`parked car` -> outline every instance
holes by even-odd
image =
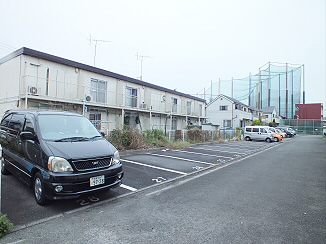
[[[280,140],[281,142],[283,138],[281,133],[276,128],[272,127],[268,127],[268,130],[272,131],[274,134],[274,141],[279,142]]]
[[[283,139],[283,137],[281,135],[274,133],[274,141],[277,142],[284,140]]]
[[[287,137],[293,137],[297,134],[296,133],[292,128],[288,127],[277,127],[275,128],[279,129],[287,134]]]
[[[279,130],[281,129],[273,128],[276,130],[277,134],[281,135],[283,137],[281,138],[286,138],[287,136],[286,132]]]
[[[246,141],[257,140],[263,140],[269,142],[275,141],[274,140],[274,133],[269,130],[267,126],[246,126],[244,130],[244,138]]]
[[[112,188],[120,185],[124,174],[121,163],[118,150],[109,142],[100,133],[86,117],[74,113],[54,111],[40,111],[19,110],[15,111],[7,111],[1,121],[0,128],[0,143],[2,147],[1,167],[1,171],[4,175],[12,173],[21,180],[33,188],[36,202],[42,206],[51,200],[77,198],[82,194],[90,192]]]

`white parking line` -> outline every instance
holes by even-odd
[[[120,184],[120,187],[131,191],[137,191],[137,189],[123,184]]]
[[[179,174],[183,175],[187,175],[187,173],[182,172],[178,171],[165,168],[155,166],[141,163],[133,161],[122,159],[119,160],[125,162],[126,162],[139,165],[152,168],[161,170],[170,172]]]
[[[147,153],[150,155],[163,157],[176,159],[186,161],[198,163],[211,165],[215,165],[216,164],[200,161],[194,160],[183,158],[166,155],[156,154]],[[176,149],[175,151],[177,151]],[[182,152],[181,150],[180,152]]]
[[[232,157],[224,156],[210,154],[206,154],[195,152],[186,151],[180,150],[173,150],[176,151],[184,153],[194,154],[206,156],[219,157],[232,159]]]
[[[238,150],[238,148],[241,149],[259,148],[261,147],[259,145],[263,144],[261,143],[265,143],[267,142],[251,141],[243,141],[242,143],[236,144],[230,144],[229,148],[235,148],[235,146]]]
[[[258,148],[261,148],[259,147],[255,147],[248,145],[250,146],[243,146],[239,145],[231,146],[224,145],[226,146],[221,146],[215,145],[217,146],[208,146],[205,148],[211,148],[216,149],[214,148],[227,149],[234,149],[236,148],[238,150],[242,150],[240,151],[246,150],[246,151]]]
[[[204,150],[213,151],[224,152],[228,153],[243,154],[247,154],[245,153],[235,152],[225,151],[213,149],[203,148],[194,147],[190,147],[190,148]]]

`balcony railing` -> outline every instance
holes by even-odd
[[[69,82],[68,78],[65,82],[58,80],[47,80],[43,78],[32,76],[25,76],[22,80],[20,95],[21,97],[36,98],[40,100],[52,100],[60,102],[61,101],[66,102],[100,106],[105,107],[131,109],[135,109],[145,111],[150,111],[154,113],[159,113],[172,114],[186,116],[200,116],[199,108],[197,109],[193,108],[191,114],[188,114],[189,108],[187,105],[176,104],[169,100],[161,99],[161,95],[154,94],[150,94],[150,96],[145,92],[146,98],[141,94],[131,97],[122,92],[121,93],[110,90],[104,91],[106,92],[101,91],[101,96],[93,96],[94,92],[89,85],[79,85],[74,82]]]

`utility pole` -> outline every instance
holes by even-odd
[[[93,42],[95,47],[94,54],[94,68],[95,66],[96,56],[97,52],[97,48],[98,42],[103,42],[101,43],[106,42],[110,42],[112,41],[103,40],[93,39],[92,41],[92,38],[90,34],[90,39],[88,39],[90,43],[89,43],[91,46],[92,42]]]
[[[145,56],[138,54],[138,51],[136,54],[137,60],[140,59],[141,63],[141,69],[140,80],[142,80],[142,66],[144,65],[142,65],[144,57],[145,58],[153,58],[149,56]]]

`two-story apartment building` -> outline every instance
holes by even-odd
[[[7,109],[41,109],[64,110],[83,114],[96,124],[99,130],[108,131],[122,128],[126,125],[143,130],[158,128],[166,128],[171,130],[184,129],[189,121],[195,124],[200,124],[205,121],[205,100],[186,94],[112,72],[24,47],[0,59],[0,117]]]
[[[247,105],[235,99],[222,94],[220,94],[213,100],[208,103],[206,109],[206,115],[208,119],[207,122],[215,125],[219,125],[219,129],[227,129],[232,128],[234,129],[238,127],[244,127],[247,125],[251,125],[253,120],[260,119],[262,115],[262,111]]]

